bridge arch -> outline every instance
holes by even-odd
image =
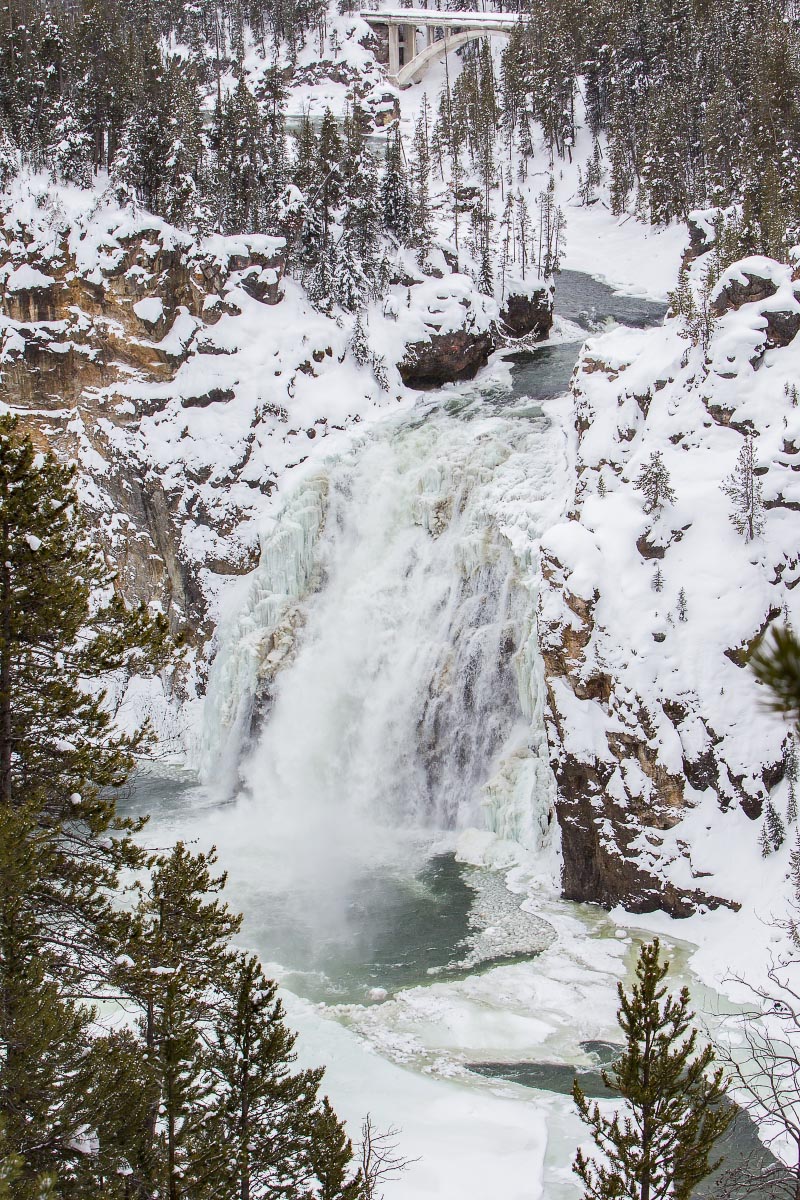
[[[433,62],[442,59],[448,52],[456,52],[471,41],[494,35],[510,37],[511,31],[507,29],[479,29],[477,30],[466,30],[452,34],[445,33],[445,36],[427,45],[399,70],[395,78],[397,85],[402,88],[410,86],[419,79]]]
[[[389,79],[401,88],[408,87],[423,75],[431,63],[440,59],[450,51],[456,51],[469,42],[487,35],[499,34],[508,37],[520,24],[522,19],[518,13],[491,13],[475,11],[434,10],[409,8],[362,11],[360,15],[374,28],[387,28],[389,44]],[[421,28],[426,32],[426,44],[418,54],[416,48],[416,34]],[[445,35],[435,40],[438,30]]]

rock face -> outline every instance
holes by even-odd
[[[398,368],[404,383],[419,390],[429,390],[449,383],[472,379],[505,337],[530,337],[537,341],[546,338],[553,323],[553,288],[546,286],[510,293],[502,310],[486,297],[478,297],[464,276],[455,275],[423,286],[432,294],[432,300],[425,299],[425,338],[407,338],[405,351]]]
[[[712,296],[710,306],[712,316],[717,320],[748,305],[758,305],[760,313],[766,324],[766,348],[786,347],[794,339],[800,329],[800,291],[790,288],[785,277],[786,272],[776,271],[776,264],[771,260],[760,257],[752,257],[742,261],[724,274]]]
[[[545,340],[553,324],[553,288],[543,288],[528,294],[509,294],[500,313],[501,328],[504,333],[515,338],[530,336],[537,341]]]
[[[490,331],[476,333],[462,330],[445,334],[433,334],[429,339],[407,345],[404,356],[397,367],[406,386],[421,390],[430,390],[441,386],[446,383],[473,379],[481,367],[485,366],[496,344]]]
[[[717,319],[729,312],[738,310],[745,304],[759,302],[774,296],[778,290],[778,285],[772,277],[768,264],[762,264],[757,258],[740,263],[735,272],[728,272],[725,278],[716,289],[710,305],[712,315]]]
[[[548,726],[553,768],[558,787],[557,810],[562,840],[564,897],[573,901],[598,903],[609,909],[621,904],[630,912],[642,913],[662,909],[675,917],[687,917],[700,906],[715,908],[730,902],[700,889],[680,888],[648,868],[639,843],[648,836],[656,859],[661,833],[678,825],[685,806],[683,773],[667,771],[653,745],[655,730],[643,702],[625,728],[613,719],[604,745],[590,756],[570,751],[570,732],[566,727],[567,719],[589,719],[593,706],[616,718],[618,710],[617,681],[612,673],[588,667],[586,652],[596,635],[595,612],[598,596],[585,600],[565,589],[566,571],[553,555],[546,557],[543,574],[549,586],[559,589],[569,614],[569,621],[540,622],[540,641],[545,667],[549,704]],[[581,707],[564,704],[564,686]],[[620,787],[620,781],[637,777],[636,789]],[[685,772],[701,765],[683,762]]]
[[[281,302],[284,244],[278,239],[213,239],[204,249],[161,224],[109,231],[91,253],[69,227],[49,229],[49,245],[39,229],[7,221],[0,225],[0,365],[0,398],[19,414],[36,439],[88,467],[97,484],[86,490],[85,501],[96,512],[98,532],[119,567],[120,586],[129,599],[158,602],[170,616],[174,630],[198,634],[203,630],[206,608],[197,559],[185,553],[182,534],[192,496],[186,492],[186,479],[152,470],[139,437],[142,419],[157,419],[170,400],[172,382],[214,324],[241,311],[235,297],[237,289],[268,307]],[[215,548],[216,564],[227,572],[242,572],[253,566],[253,556],[233,541],[226,555]],[[232,390],[210,386],[202,395],[183,397],[185,406],[219,403],[233,398]],[[194,519],[202,518],[196,495]]]
[[[765,714],[759,686],[746,667],[754,646],[775,620],[797,621],[800,574],[792,514],[800,507],[800,416],[792,380],[799,352],[790,335],[800,311],[789,266],[750,258],[724,272],[714,296],[716,317],[707,343],[692,345],[679,318],[654,331],[617,330],[586,342],[574,380],[577,481],[570,517],[543,538],[539,639],[545,666],[551,765],[557,779],[566,897],[640,912],[660,908],[678,917],[702,909],[748,902],[747,876],[765,870],[759,840],[767,800],[785,812],[788,794],[785,766],[787,728]],[[719,485],[734,470],[744,434],[753,434],[767,516],[755,550],[731,524],[731,504]],[[654,451],[661,453],[677,497],[660,514],[646,513],[636,477]],[[750,866],[731,871],[730,860]]]

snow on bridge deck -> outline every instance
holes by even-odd
[[[468,28],[512,30],[521,20],[518,13],[496,13],[476,11],[445,11],[405,8],[388,8],[380,10],[362,10],[360,16],[370,24],[381,25],[389,25],[393,24],[462,29]]]

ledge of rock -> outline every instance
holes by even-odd
[[[545,340],[553,324],[553,287],[543,287],[529,293],[509,293],[500,314],[502,331],[515,339],[531,335],[538,341]]]
[[[473,379],[481,367],[485,366],[495,346],[494,339],[489,331],[475,333],[463,330],[445,334],[433,334],[429,339],[409,344],[398,367],[402,379],[407,386],[421,390],[434,389],[446,383]]]
[[[779,288],[779,282],[775,280],[773,268],[777,265],[771,261],[754,256],[743,261],[727,271],[718,285],[712,298],[710,308],[713,316],[718,319],[729,312],[739,310],[744,304],[761,302],[774,296]]]

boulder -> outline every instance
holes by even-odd
[[[718,288],[710,304],[712,317],[719,318],[729,312],[739,310],[744,304],[760,302],[770,298],[778,292],[778,286],[769,273],[759,271],[756,266],[747,266],[730,273]]]
[[[485,366],[495,346],[494,340],[489,330],[478,333],[459,330],[445,334],[434,334],[428,339],[407,345],[404,356],[397,368],[406,386],[421,390],[431,390],[446,383],[473,379],[481,367]]]
[[[551,289],[541,288],[528,295],[511,293],[507,298],[505,304],[500,313],[501,324],[503,332],[512,337],[517,338],[532,335],[536,341],[545,340],[553,324],[553,293]]]
[[[792,341],[800,330],[800,311],[777,311],[773,312],[765,311],[763,314],[767,321],[767,342],[768,348],[785,347]]]

